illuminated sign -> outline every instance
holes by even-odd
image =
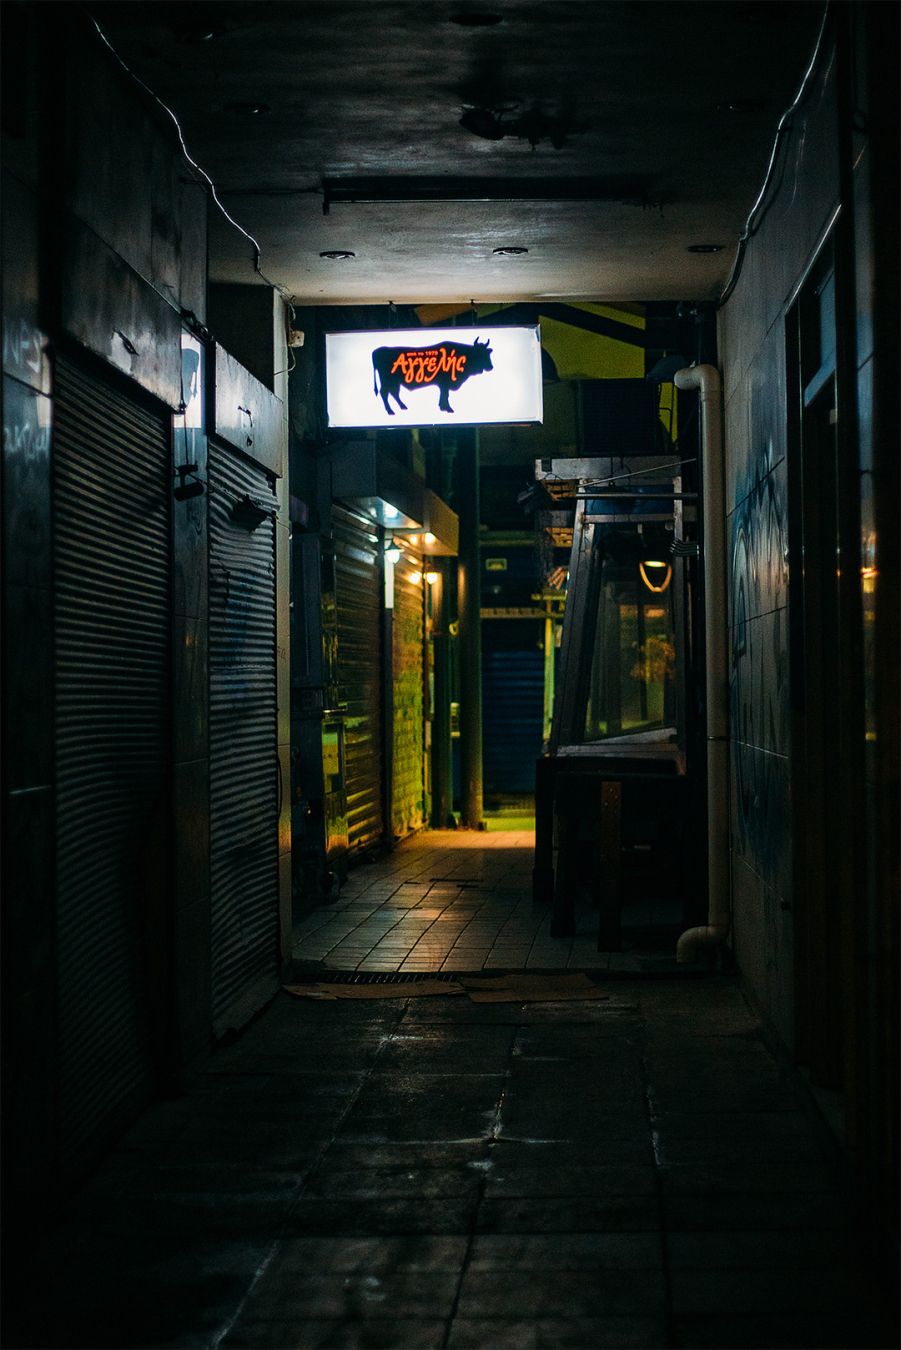
[[[181,425],[187,429],[203,429],[203,348],[199,339],[183,331],[181,338]]]
[[[326,334],[326,374],[328,418],[330,427],[382,427],[541,422],[543,410],[540,336],[538,327],[443,328]]]

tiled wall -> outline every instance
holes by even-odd
[[[791,892],[789,652],[785,314],[799,279],[828,228],[838,200],[834,61],[827,56],[793,129],[780,187],[757,235],[750,240],[738,286],[721,313],[718,337],[724,377],[727,508],[728,514],[731,761],[731,833],[734,949],[741,971],[789,1046],[793,1035],[793,922]]]
[[[862,838],[855,837],[851,809],[847,826],[854,864],[841,897],[841,1009],[844,1141],[860,1168],[878,1223],[896,1230],[897,1216],[885,1214],[885,1194],[896,1194],[898,1009],[898,482],[897,11],[890,18],[881,5],[836,8],[832,20],[844,47],[830,47],[794,125],[777,190],[758,233],[751,239],[739,284],[719,316],[719,349],[724,373],[728,527],[731,724],[733,943],[737,962],[751,990],[790,1049],[794,1048],[794,989],[791,764],[792,711],[788,697],[791,611],[787,594],[789,569],[801,568],[805,559],[788,554],[787,499],[787,432],[785,320],[810,263],[836,220],[840,194],[839,157],[844,134],[846,198],[835,236],[842,239],[843,280],[852,283],[856,312],[840,326],[841,378],[857,387],[839,410],[852,409],[837,488],[844,520],[859,519],[860,555],[850,561],[860,571],[861,640],[846,630],[842,650],[860,684],[864,706],[862,764],[847,782],[862,798]],[[838,97],[838,57],[845,53],[846,103]],[[854,241],[853,279],[848,246]]]

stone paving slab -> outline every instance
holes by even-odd
[[[633,1350],[639,1347],[663,1346],[666,1342],[664,1321],[644,1316],[620,1317],[544,1318],[529,1320],[522,1318],[504,1319],[458,1318],[454,1320],[448,1345],[453,1350],[575,1350]]]
[[[897,1345],[897,1331],[869,1271],[866,1238],[849,1213],[844,1182],[821,1151],[820,1133],[772,1056],[734,980],[713,977],[696,981],[611,979],[605,1003],[480,1005],[447,998],[318,1003],[281,994],[241,1036],[212,1055],[177,1098],[152,1107],[26,1250],[23,1275],[7,1288],[5,1343],[12,1347],[331,1347],[481,1347],[643,1347],[880,1347]],[[430,847],[407,864],[413,892],[448,874],[449,857]],[[461,877],[473,879],[472,848],[454,847]]]

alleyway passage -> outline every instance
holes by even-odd
[[[351,971],[476,971],[482,969],[640,968],[642,962],[626,941],[623,954],[597,952],[597,913],[587,905],[580,909],[576,936],[567,940],[550,938],[550,906],[532,904],[533,830],[486,831],[431,831],[411,838],[387,858],[355,867],[334,903],[315,908],[300,924],[294,954],[300,962],[321,962],[327,969]],[[622,918],[626,934],[647,943],[648,935],[678,923],[679,907],[671,900],[624,905]],[[679,927],[669,933],[666,948],[672,956]]]
[[[768,1049],[734,981],[724,978],[666,979],[605,974],[607,1001],[478,1005],[463,997],[313,1003],[281,993],[257,1021],[210,1059],[181,1096],[151,1108],[38,1243],[8,1305],[6,1346],[76,1347],[464,1347],[523,1350],[533,1347],[867,1347],[893,1344],[861,1262],[847,1204],[816,1125]],[[468,874],[459,855],[435,851],[425,869],[431,877]],[[393,861],[413,872],[434,842],[427,839]],[[500,893],[514,872],[507,861],[494,878]],[[506,852],[488,836],[482,857]]]

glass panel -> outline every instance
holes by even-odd
[[[598,561],[600,569],[598,606],[587,695],[584,741],[595,741],[660,733],[652,739],[676,739],[677,720],[676,697],[676,637],[673,572],[668,546],[671,536],[662,534],[658,546],[653,535],[621,527],[613,540],[603,539]]]

